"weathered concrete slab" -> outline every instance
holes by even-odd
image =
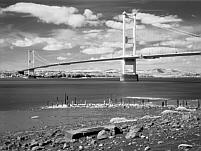
[[[94,127],[83,128],[75,130],[67,130],[65,133],[65,137],[68,139],[80,139],[78,138],[89,136],[98,134],[101,130],[105,130],[109,129],[110,130],[114,130],[116,126],[114,125],[106,125],[102,126],[98,126]]]

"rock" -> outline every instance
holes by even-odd
[[[70,144],[68,143],[64,143],[63,148],[64,149],[71,147],[70,146]]]
[[[93,139],[90,143],[91,145],[95,145],[96,144],[96,140]]]
[[[53,140],[47,140],[39,144],[39,146],[45,146],[53,142],[51,141]]]
[[[145,147],[144,151],[148,151],[152,149],[148,146],[146,147]]]
[[[87,140],[93,139],[92,138],[91,136],[87,136],[86,139]]]
[[[33,146],[31,150],[33,151],[42,150],[45,149],[43,147],[35,146],[34,148]]]
[[[90,146],[84,146],[84,149],[89,150]]]
[[[155,124],[152,122],[151,122],[147,124],[147,127],[151,127]]]
[[[18,136],[17,139],[19,141],[24,141],[25,139],[25,137],[23,136]]]
[[[34,147],[33,146],[31,150],[34,151],[38,150],[39,147],[37,146]]]
[[[192,148],[194,146],[187,144],[180,144],[179,146],[178,144],[178,149],[184,150]]]
[[[52,137],[56,136],[57,133],[61,131],[57,130],[56,130],[51,134],[51,138]]]
[[[83,146],[79,146],[79,149],[80,151],[84,149]]]
[[[164,142],[162,141],[158,141],[158,144],[162,144]]]
[[[179,112],[178,111],[168,110],[163,110],[165,111],[161,112],[162,115],[171,114],[179,114]]]
[[[109,139],[111,139],[115,137],[116,136],[109,136]]]
[[[120,128],[116,127],[115,127],[111,129],[110,130],[110,134],[113,136],[118,134],[122,134],[123,132]]]
[[[125,129],[129,127],[129,125],[127,124],[123,124],[121,127],[121,129]]]
[[[102,147],[103,146],[102,142],[100,145],[99,143],[99,147]]]
[[[126,139],[130,139],[134,138],[139,137],[141,132],[143,131],[143,127],[138,127],[132,126],[129,131],[126,135],[125,137]]]
[[[97,138],[98,140],[105,139],[109,137],[109,131],[103,130],[99,132],[97,136]]]
[[[181,111],[185,111],[192,112],[196,110],[194,109],[188,109],[185,107],[180,106],[178,107],[174,110]]]
[[[40,117],[38,116],[32,116],[31,119],[38,119]]]
[[[134,119],[127,119],[123,117],[122,118],[118,117],[114,118],[113,117],[110,121],[110,123],[119,123],[130,122],[134,122],[138,120]]]
[[[32,148],[36,146],[39,146],[39,143],[34,139],[33,139],[30,144],[30,148]]]
[[[146,136],[142,135],[139,137],[142,139],[146,138]]]

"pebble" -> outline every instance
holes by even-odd
[[[99,143],[99,147],[102,147],[103,146],[102,142],[100,145]]]
[[[70,147],[69,143],[64,143],[63,148],[64,149],[68,148],[69,147]]]
[[[184,149],[182,150],[186,149],[189,149],[193,147],[192,145],[186,144],[180,144],[179,146],[178,144],[178,149]]]
[[[144,151],[148,151],[152,149],[148,146],[146,147],[145,147]]]
[[[90,143],[91,145],[95,145],[96,144],[96,140],[93,139]]]
[[[158,144],[162,144],[164,142],[162,141],[158,141]]]
[[[79,149],[80,151],[84,149],[83,146],[79,146]]]

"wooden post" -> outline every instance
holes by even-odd
[[[164,107],[164,101],[162,101],[162,107]]]
[[[57,105],[58,107],[58,103],[59,101],[57,96],[57,98]]]
[[[76,101],[73,103],[77,104],[77,101],[76,96],[74,101]]]
[[[65,94],[64,98],[65,96],[64,100],[64,104],[67,104],[66,97],[66,92]]]
[[[177,98],[177,107],[179,107],[179,100]]]

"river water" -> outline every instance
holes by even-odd
[[[109,98],[117,99],[117,103],[122,97],[146,97],[157,98],[180,99],[197,99],[201,98],[201,79],[196,78],[182,78],[178,79],[168,78],[157,78],[153,79],[142,79],[138,82],[121,82],[116,79],[95,79],[91,80],[83,79],[77,80],[55,79],[25,80],[20,79],[10,80],[0,80],[0,111],[17,110],[27,110],[47,105],[47,103],[52,104],[60,103],[64,102],[64,95],[68,96],[69,101],[75,100],[75,96],[78,103],[82,103],[86,100],[92,103],[100,103]]]

